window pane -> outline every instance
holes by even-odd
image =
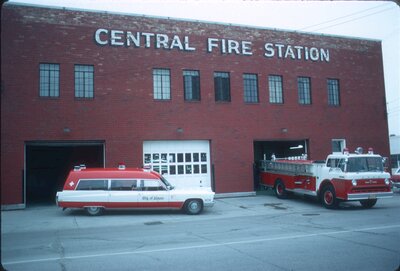
[[[230,82],[229,73],[223,72],[214,72],[214,78],[215,96],[215,100],[217,101],[221,101],[230,102]]]
[[[202,174],[207,173],[207,165],[206,164],[202,164],[201,167],[201,173],[204,173]]]
[[[196,101],[200,100],[200,81],[199,72],[197,71],[183,71],[184,87],[184,92],[185,100],[188,101]]]
[[[306,77],[298,77],[298,98],[299,104],[311,104],[311,93],[310,78]]]
[[[338,106],[340,105],[340,98],[339,81],[336,79],[329,79],[327,80],[328,94],[328,103],[329,105]]]
[[[270,103],[283,103],[283,93],[282,82],[282,78],[281,76],[271,75],[268,77],[269,85],[269,97]]]
[[[111,190],[120,190],[127,191],[136,190],[137,188],[137,180],[112,180],[111,183]]]
[[[243,74],[244,95],[244,101],[248,103],[257,103],[259,102],[258,97],[258,84],[257,75],[253,74]]]
[[[108,186],[108,181],[106,180],[80,180],[76,190],[108,190],[107,184]]]
[[[78,98],[93,98],[94,96],[94,67],[90,65],[75,65],[75,97]]]
[[[39,72],[39,95],[42,97],[59,97],[59,64],[40,64],[39,67],[40,71]]]
[[[153,69],[153,95],[154,99],[165,100],[171,99],[170,98],[170,70],[166,69]]]

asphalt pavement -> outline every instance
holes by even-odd
[[[2,212],[2,263],[8,271],[19,270],[161,270],[352,270],[396,270],[400,263],[400,193],[397,191],[392,199],[379,200],[374,208],[367,210],[363,209],[358,202],[342,204],[339,210],[326,210],[320,203],[313,199],[297,197],[285,200],[277,199],[270,190],[251,197],[225,198],[216,199],[214,207],[205,209],[201,215],[190,216],[178,211],[145,211],[123,210],[107,211],[101,216],[92,217],[80,210],[63,210],[53,205],[39,205],[20,210]]]

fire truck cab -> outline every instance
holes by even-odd
[[[294,193],[318,197],[326,208],[336,208],[341,201],[359,201],[364,208],[370,208],[374,206],[378,199],[392,197],[393,195],[390,184],[390,174],[384,171],[383,164],[383,159],[380,155],[374,154],[372,149],[370,148],[367,154],[363,154],[362,149],[357,147],[356,153],[349,153],[347,149],[342,153],[328,155],[326,161],[320,161],[285,159],[281,159],[265,160],[261,162],[261,185],[267,188],[273,188],[278,198],[286,198],[289,193]]]

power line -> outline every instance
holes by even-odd
[[[393,9],[391,8],[393,7],[382,10],[369,14],[356,18],[342,22],[332,25],[324,27],[315,30],[313,31],[318,31],[329,28],[343,24],[354,21],[373,15],[387,11]]]
[[[333,22],[349,17],[356,15],[361,14],[374,9],[380,8],[388,5],[384,4],[382,5],[381,5],[370,8],[360,11],[355,12],[350,14],[332,19],[324,22],[309,26],[299,29],[298,30],[298,31],[302,31],[318,26],[326,24]],[[387,9],[379,11],[375,13],[369,14],[359,18],[354,19],[344,22],[343,22],[339,24],[345,23],[350,21],[355,20],[368,16],[374,15],[374,14],[382,12],[392,8],[392,7]],[[320,28],[323,29],[333,26],[326,26],[328,27]],[[318,30],[313,30],[315,31],[320,30],[320,29],[316,29]],[[334,26],[338,24],[333,25]]]

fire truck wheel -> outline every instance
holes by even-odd
[[[336,197],[335,191],[332,185],[326,185],[322,190],[322,192],[321,199],[324,206],[325,207],[329,209],[334,209],[338,207],[339,203],[338,199]]]
[[[103,211],[103,208],[102,207],[98,207],[93,206],[89,207],[86,207],[85,209],[88,214],[94,216],[100,215]]]
[[[362,207],[367,209],[371,208],[376,204],[377,200],[378,199],[373,199],[369,200],[361,200],[360,202],[362,206]]]
[[[192,215],[196,215],[200,213],[203,209],[203,204],[201,200],[197,199],[191,199],[187,200],[184,206],[184,209],[187,214]]]
[[[277,198],[282,199],[286,199],[288,195],[284,184],[281,180],[277,180],[275,184],[275,193],[277,197]]]

